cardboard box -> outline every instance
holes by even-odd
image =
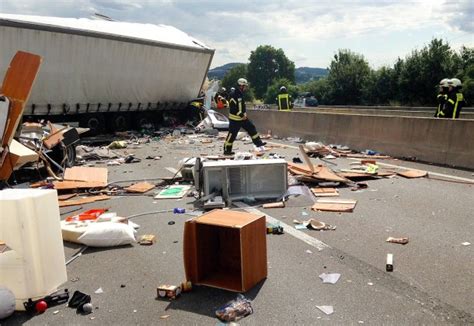
[[[249,290],[259,282],[267,277],[266,223],[265,216],[227,210],[214,210],[199,217],[186,222],[184,232],[184,263],[187,280],[197,285],[204,285],[239,292],[245,292]]]

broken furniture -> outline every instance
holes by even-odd
[[[41,64],[42,59],[40,56],[25,52],[18,51],[13,58],[5,75],[1,89],[3,93],[9,100],[9,104],[1,107],[2,111],[0,116],[5,117],[4,110],[8,110],[6,124],[0,128],[0,130],[4,130],[0,136],[0,180],[7,180],[10,176],[14,167],[10,160],[11,156],[9,148],[12,142],[14,135],[22,116],[25,104],[28,100],[32,88]],[[4,117],[0,120],[4,121]]]
[[[245,292],[249,290],[259,282],[267,277],[266,221],[265,216],[227,210],[214,210],[199,217],[186,222],[184,230],[184,265],[187,280],[197,285],[204,285],[239,292]]]
[[[10,250],[0,253],[0,284],[7,286],[15,294],[17,310],[24,310],[23,303],[30,298],[35,299],[46,296],[57,290],[58,286],[67,281],[64,251],[60,225],[60,217],[56,190],[20,189],[7,189],[0,192],[0,238]]]
[[[203,162],[201,171],[200,171],[202,190],[205,196],[215,193],[222,194],[223,199],[227,202],[251,197],[257,199],[264,199],[279,198],[285,194],[287,189],[287,162],[282,159],[274,159],[270,160],[229,160],[213,162]]]

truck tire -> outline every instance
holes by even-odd
[[[129,114],[123,113],[117,113],[112,116],[110,128],[111,128],[111,131],[125,131],[130,129],[131,125],[130,118],[131,118]]]
[[[88,128],[90,129],[89,133],[90,135],[94,135],[105,132],[106,131],[105,124],[105,119],[103,115],[104,114],[96,113],[94,114],[87,114],[83,115],[80,119],[79,125],[84,128]]]

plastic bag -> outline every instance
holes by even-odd
[[[222,307],[216,310],[216,316],[222,321],[229,322],[236,321],[249,315],[253,313],[253,309],[251,305],[251,301],[247,299],[241,294],[239,294],[236,299],[232,300]]]

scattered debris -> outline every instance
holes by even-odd
[[[347,199],[318,199],[316,203],[312,206],[312,210],[319,211],[323,211],[344,212],[353,212],[357,202],[357,200]]]
[[[102,288],[101,287],[99,288],[93,292],[96,294],[103,294],[104,292]]]
[[[314,219],[309,219],[311,220],[303,221],[293,220],[293,224],[294,222],[296,224],[295,228],[300,229],[324,230],[335,230],[336,228],[337,227]]]
[[[265,209],[276,208],[283,208],[285,207],[285,203],[282,201],[278,201],[280,202],[268,203],[262,205],[264,206],[261,206]]]
[[[181,288],[180,286],[170,285],[160,285],[157,289],[157,297],[160,298],[176,299],[181,293]]]
[[[333,314],[334,310],[333,306],[316,306],[317,308],[327,315],[329,315]]]
[[[148,235],[143,235],[139,237],[138,243],[141,245],[148,245],[146,246],[152,245],[154,244],[156,240],[156,236],[155,235],[147,234]]]
[[[464,246],[468,246],[472,244],[469,242],[463,242],[462,245]]]
[[[409,238],[405,237],[397,238],[392,237],[388,237],[386,240],[386,242],[401,244],[405,245],[406,244],[409,242]]]
[[[341,275],[342,274],[336,273],[323,273],[319,275],[319,276],[323,282],[323,283],[336,284],[339,279]]]
[[[392,272],[393,270],[393,254],[389,254],[391,253],[387,254],[386,263],[386,271],[388,272]]]
[[[251,305],[251,301],[246,298],[241,294],[238,294],[237,298],[229,302],[222,307],[216,310],[216,316],[222,321],[226,322],[230,322],[237,321],[253,313],[253,309]]]
[[[284,230],[282,226],[278,225],[271,224],[267,224],[266,231],[267,234],[284,234]]]

